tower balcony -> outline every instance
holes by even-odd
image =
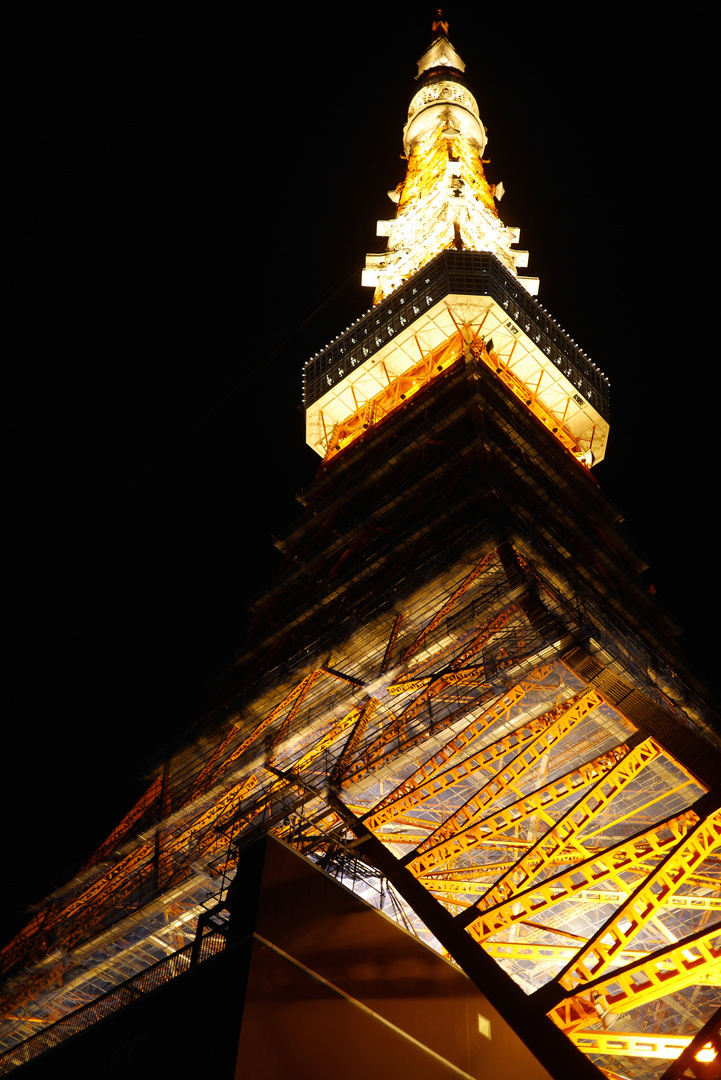
[[[510,381],[516,393],[541,410],[551,431],[564,429],[589,463],[602,460],[608,439],[609,380],[532,297],[522,283],[491,252],[444,251],[304,365],[304,406],[306,410],[308,444],[323,457],[331,443],[333,430],[444,343],[461,330],[467,343],[481,342],[498,376]]]

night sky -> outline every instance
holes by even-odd
[[[172,745],[202,711],[212,683],[242,637],[247,603],[272,573],[278,559],[270,541],[299,511],[293,495],[309,484],[318,459],[305,445],[300,401],[302,363],[371,305],[359,279],[365,252],[383,250],[374,224],[394,211],[385,193],[403,178],[401,132],[414,84],[415,62],[431,41],[432,5],[407,3],[380,15],[380,5],[301,5],[281,18],[274,7],[230,23],[199,9],[192,19],[147,25],[104,14],[102,23],[59,28],[67,45],[46,69],[38,63],[32,99],[32,148],[18,277],[18,361],[10,398],[9,582],[11,638],[3,811],[6,937],[26,919],[28,905],[65,880],[140,795],[161,746]],[[607,495],[625,511],[628,532],[648,555],[659,602],[684,629],[682,645],[699,673],[714,682],[719,592],[715,530],[717,358],[711,346],[717,287],[710,270],[715,234],[710,187],[707,79],[697,28],[637,20],[611,26],[607,5],[577,7],[584,19],[458,4],[447,7],[451,40],[461,54],[489,136],[487,175],[507,188],[499,213],[530,252],[528,273],[541,277],[540,301],[611,379],[612,411],[608,458],[594,472]]]

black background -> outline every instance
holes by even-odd
[[[270,540],[298,511],[293,494],[308,485],[318,459],[303,443],[301,364],[371,305],[359,277],[365,252],[383,250],[374,223],[394,213],[385,193],[403,178],[401,134],[419,56],[431,42],[432,6],[318,5],[185,14],[169,7],[166,18],[100,13],[71,25],[66,12],[18,37],[23,72],[15,96],[20,150],[12,158],[20,192],[12,217],[19,241],[12,298],[16,331],[10,355],[8,529],[9,633],[3,798],[4,938],[21,925],[30,904],[67,878],[140,795],[158,747],[172,742],[201,713],[210,685],[241,638],[247,603],[277,563]],[[684,629],[682,644],[695,668],[714,679],[717,632],[716,458],[715,227],[709,160],[713,147],[702,25],[614,14],[603,4],[576,8],[572,20],[551,11],[455,4],[446,10],[488,133],[489,180],[505,182],[502,220],[519,228],[544,305],[611,379],[612,421],[608,457],[594,472],[603,489],[625,512],[628,530],[648,555],[658,599]]]

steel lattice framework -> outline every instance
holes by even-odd
[[[440,109],[435,129],[424,121],[412,157],[391,271],[403,275],[401,233],[426,212],[413,203],[430,192],[437,234],[458,239],[457,250],[438,253],[434,267],[404,281],[396,298],[425,297],[411,350],[392,368],[393,335],[407,333],[390,302],[374,332],[368,319],[312,363],[323,466],[306,497],[305,515],[278,543],[285,556],[280,575],[258,600],[245,648],[208,716],[73,881],[56,893],[0,954],[5,983],[0,1012],[0,1069],[10,1071],[16,1044],[192,942],[203,905],[232,878],[236,848],[265,831],[279,837],[463,966],[470,957],[497,964],[498,978],[521,989],[528,1013],[549,1018],[597,1063],[610,1069],[610,1055],[623,1055],[623,1074],[650,1080],[681,1054],[679,1070],[715,1036],[709,1021],[721,1003],[721,756],[709,713],[684,674],[666,625],[637,579],[645,565],[618,528],[618,516],[588,473],[591,447],[604,404],[602,381],[518,286],[508,232],[498,221],[489,184],[466,182],[464,232],[448,221],[461,179],[481,169],[480,123],[453,76],[452,113],[446,115],[438,74],[428,60],[430,91],[416,101],[413,117]],[[513,268],[462,248],[475,198],[477,219],[491,223]],[[433,63],[457,63],[441,28]],[[340,419],[326,425],[328,386],[336,394]],[[471,108],[474,145],[464,145],[463,108]],[[470,284],[466,300],[457,291],[463,273]]]
[[[161,948],[186,943],[197,911],[200,864],[208,868],[229,843],[266,828],[348,881],[347,844],[353,833],[328,797],[334,790],[354,815],[496,961],[586,1052],[606,1055],[644,1038],[681,1048],[715,1008],[721,980],[721,809],[709,786],[641,725],[635,711],[599,688],[605,669],[583,650],[539,642],[521,598],[494,610],[505,563],[497,549],[479,554],[430,605],[426,589],[418,594],[418,609],[388,616],[374,647],[310,670],[245,722],[239,717],[193,766],[180,759],[177,785],[160,776],[66,894],[56,899],[3,953],[6,966],[19,954],[35,973],[16,982],[12,1015],[49,1021],[93,994],[74,968],[91,949],[98,955],[98,928],[126,902],[159,882],[166,899],[160,928],[147,912],[145,940],[93,969],[94,978],[112,984]],[[174,814],[147,840],[135,831],[165,797]],[[353,882],[365,897],[373,897],[371,861]],[[619,1041],[605,1031],[621,1013],[634,1024]],[[482,662],[490,646],[501,660],[492,680]],[[428,931],[410,908],[400,906],[418,934],[430,940]],[[41,957],[51,939],[64,958],[43,965]],[[655,1033],[659,1003],[664,1008],[664,1032]],[[116,944],[122,925],[111,932]]]

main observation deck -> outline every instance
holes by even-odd
[[[440,253],[400,288],[367,313],[305,364],[303,375],[308,444],[323,456],[335,426],[346,419],[460,330],[467,343],[480,340],[493,357],[498,372],[509,373],[552,418],[596,463],[604,457],[609,427],[609,380],[491,252],[448,250]]]

